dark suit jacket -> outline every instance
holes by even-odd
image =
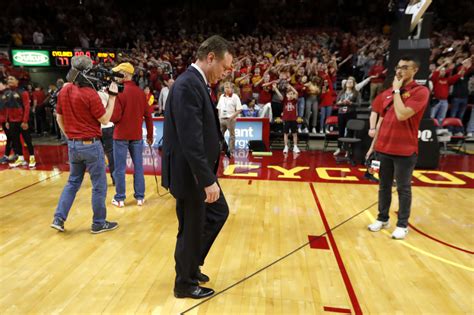
[[[174,198],[184,198],[193,192],[204,193],[204,188],[211,185],[218,180],[216,174],[219,161],[221,133],[219,127],[219,122],[214,104],[212,102],[204,80],[198,70],[191,66],[184,73],[180,75],[172,86],[167,100],[165,113],[162,156],[162,186],[169,189]]]

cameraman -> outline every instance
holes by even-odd
[[[68,77],[72,82],[64,85],[57,99],[56,117],[59,127],[67,136],[70,170],[68,181],[61,194],[51,227],[63,232],[65,223],[70,209],[83,180],[85,170],[89,172],[92,183],[92,194],[93,222],[91,228],[91,233],[95,234],[113,230],[118,227],[118,223],[106,221],[106,209],[105,202],[107,190],[104,154],[101,142],[101,124],[108,124],[113,111],[118,88],[116,83],[111,83],[108,92],[110,96],[105,109],[98,94],[91,85],[85,84],[84,73],[92,68],[92,60],[86,56],[72,57],[71,63],[72,67],[70,71],[73,75]]]
[[[144,202],[145,192],[145,186],[143,164],[143,134],[142,127],[145,118],[147,133],[147,144],[151,145],[153,142],[153,123],[151,115],[152,108],[147,103],[145,93],[132,80],[134,72],[134,67],[129,63],[122,63],[111,70],[123,74],[123,79],[118,79],[124,83],[124,91],[117,97],[116,104],[111,120],[115,125],[113,147],[115,169],[113,175],[115,181],[116,193],[112,200],[112,204],[118,207],[123,207],[126,194],[125,177],[127,154],[129,150],[134,167],[134,197],[137,201],[137,206],[142,206]]]
[[[378,122],[374,139],[366,157],[369,157],[374,148],[380,161],[380,171],[378,215],[377,220],[368,226],[369,231],[376,232],[389,227],[389,211],[391,202],[393,178],[396,180],[399,202],[399,206],[397,226],[392,234],[392,239],[404,239],[408,233],[408,220],[410,215],[412,198],[411,187],[412,174],[417,161],[418,149],[418,133],[420,122],[428,104],[430,92],[427,87],[418,85],[413,79],[419,68],[419,63],[411,57],[402,57],[398,63],[395,76],[391,88],[382,92],[382,101],[383,100],[381,117]]]

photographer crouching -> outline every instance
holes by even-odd
[[[113,112],[115,100],[119,90],[118,86],[112,79],[107,81],[109,100],[105,109],[96,90],[98,83],[105,83],[98,76],[94,77],[92,69],[92,60],[86,56],[72,57],[71,63],[72,67],[67,77],[69,82],[65,84],[58,96],[56,117],[59,127],[67,137],[70,171],[68,181],[61,194],[51,227],[62,232],[70,209],[83,180],[86,169],[89,173],[92,183],[92,198],[93,218],[91,233],[95,234],[113,230],[118,227],[118,223],[106,221],[106,209],[105,202],[107,189],[104,153],[101,142],[101,124],[107,124]]]

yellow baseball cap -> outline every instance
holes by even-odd
[[[120,72],[121,71],[126,72],[133,75],[134,73],[134,69],[133,65],[127,62],[126,63],[122,63],[112,69],[112,71],[116,72]]]

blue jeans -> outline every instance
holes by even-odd
[[[446,100],[439,100],[437,104],[433,106],[433,107],[431,110],[431,118],[436,118],[438,121],[441,126],[441,124],[445,117],[446,119],[446,115],[448,108],[448,101]]]
[[[326,132],[326,126],[325,122],[328,116],[329,117],[331,115],[332,111],[332,106],[324,106],[326,107],[321,107],[321,115],[320,120],[321,132],[324,133]]]
[[[298,117],[299,117],[303,118],[305,114],[305,98],[303,97],[299,97],[297,103],[297,111]],[[301,127],[302,124],[299,124],[298,127]]]
[[[84,144],[80,141],[76,141],[68,140],[68,149],[70,168],[70,174],[66,185],[63,190],[55,213],[55,217],[60,218],[65,221],[67,217],[77,192],[81,186],[86,170],[89,172],[92,184],[92,195],[93,223],[100,224],[104,224],[106,217],[106,209],[105,202],[107,190],[104,152],[100,141],[96,141],[91,144]]]
[[[467,107],[468,99],[466,98],[453,98],[452,102],[452,106],[450,114],[450,117],[453,117],[458,118],[462,120],[466,109]]]
[[[116,193],[114,197],[115,200],[120,201],[125,200],[126,194],[125,177],[126,169],[127,151],[129,151],[134,167],[134,198],[138,200],[144,199],[145,189],[143,162],[143,140],[114,140],[113,149],[115,167],[113,175],[116,186]]]
[[[300,97],[299,99],[298,97],[297,107],[297,111],[298,117],[304,117],[305,111],[305,99],[304,97]]]
[[[474,109],[472,109],[471,112],[470,119],[467,126],[467,132],[470,133],[474,133]]]

